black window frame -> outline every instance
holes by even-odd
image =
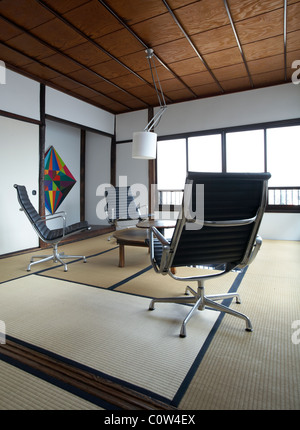
[[[274,128],[278,128],[294,126],[300,126],[300,118],[295,118],[293,119],[276,121],[228,127],[198,131],[193,131],[193,132],[159,136],[158,141],[181,139],[186,139],[186,172],[188,172],[188,138],[193,137],[217,134],[221,134],[222,168],[222,172],[226,173],[227,169],[226,162],[226,137],[227,133],[257,130],[264,130],[264,171],[268,172],[267,159],[267,129]],[[296,213],[300,213],[300,205],[276,204],[271,204],[267,203],[266,212],[273,212]],[[292,189],[299,190],[300,194],[300,183],[292,187],[269,187],[269,190],[282,190],[283,194],[288,189]]]

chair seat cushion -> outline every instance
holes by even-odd
[[[65,232],[64,236],[68,236],[74,233],[80,232],[90,228],[86,220],[81,222],[75,223],[65,228]],[[49,240],[55,240],[55,239],[63,237],[63,230],[64,229],[60,228],[58,229],[48,230],[46,239]]]

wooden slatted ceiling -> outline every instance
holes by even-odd
[[[114,113],[120,113],[158,105],[145,53],[145,48],[152,47],[157,58],[156,64],[163,90],[168,104],[277,84],[281,84],[290,80],[292,72],[291,65],[293,61],[300,58],[300,0],[196,0],[66,0],[59,2],[55,0],[0,0],[0,58],[10,68]],[[284,43],[284,10],[286,2],[286,50]]]

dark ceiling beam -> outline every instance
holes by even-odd
[[[185,37],[203,64],[213,79],[218,86],[221,92],[224,93],[224,90],[221,85],[204,59],[197,48],[196,47],[187,33],[171,8],[168,4],[166,0],[162,0],[169,13],[170,13],[175,22]]]
[[[118,20],[120,24],[134,36],[137,41],[141,43],[141,44],[145,50],[151,48],[128,26],[118,15],[115,11],[102,0],[98,0],[99,3],[103,6]],[[173,71],[157,56],[154,51],[154,54],[155,57],[164,68],[174,76],[177,80],[181,82],[182,85],[192,93],[195,98],[197,97],[197,96],[189,86]]]
[[[42,6],[70,28],[76,32],[82,37],[92,44],[98,49],[100,50],[108,56],[113,60],[117,62],[120,66],[124,67],[128,72],[132,74],[139,79],[144,83],[153,88],[153,85],[152,85],[129,67],[108,51],[100,45],[94,40],[88,36],[75,26],[72,23],[62,16],[52,8],[45,3],[44,1],[40,0],[35,0],[36,2]]]
[[[284,67],[285,81],[287,81],[287,0],[284,0],[284,39]]]
[[[62,75],[62,73],[58,70],[34,58],[15,48],[1,41],[0,40],[0,45],[1,45],[28,59],[31,63],[32,62],[36,63],[43,67],[52,71],[60,75]],[[119,105],[128,108],[120,102],[116,101],[83,83],[75,79],[68,76],[66,76],[69,80],[77,84],[79,86],[77,87],[82,87],[86,88],[103,97],[110,101],[112,101],[119,104]],[[46,85],[49,86],[53,85],[52,86],[70,94],[72,92],[63,89],[57,85],[50,83],[47,80]],[[44,83],[46,82],[42,78],[38,78],[40,82]],[[107,107],[102,105],[103,110],[110,110]],[[76,98],[81,97],[78,95],[73,93]],[[97,106],[99,107],[99,105],[97,102]],[[87,102],[91,103],[91,101]]]
[[[228,0],[223,0],[226,11],[235,37],[242,59],[247,72],[251,87],[254,88],[253,80],[252,79],[248,66],[242,47],[238,37],[237,33],[232,17],[227,1]]]
[[[14,22],[0,14],[0,18],[23,33],[29,36],[35,40],[39,43],[70,61],[82,68],[93,74],[98,78],[110,84],[117,89],[136,99],[140,102],[146,106],[150,106],[148,104],[136,96],[127,91],[115,84],[110,81],[101,75],[90,68],[89,68],[77,60],[76,60],[47,42],[32,33],[22,26]],[[112,97],[106,95],[98,91],[98,93],[117,103],[123,104],[123,106],[131,110],[130,106],[120,102]],[[69,75],[60,72],[61,75],[69,79]]]

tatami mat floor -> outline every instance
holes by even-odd
[[[257,258],[249,268],[239,287],[239,292],[243,301],[241,305],[232,304],[250,317],[254,328],[252,333],[245,332],[241,320],[226,315],[216,331],[185,389],[177,399],[176,407],[183,409],[203,410],[208,409],[253,410],[300,409],[300,337],[295,330],[300,319],[300,299],[299,295],[300,279],[300,243],[295,241],[271,241],[265,240]],[[185,284],[157,275],[150,266],[149,254],[145,248],[125,247],[125,268],[118,268],[118,249],[114,240],[108,241],[108,234],[78,242],[67,244],[62,247],[65,253],[85,254],[88,258],[86,265],[79,260],[70,264],[66,274],[61,266],[54,266],[50,263],[34,266],[29,275],[26,269],[31,254],[25,253],[17,256],[0,259],[0,282],[4,283],[37,273],[40,279],[55,279],[93,286],[97,288],[116,291],[144,298],[183,294]],[[36,394],[45,391],[42,385],[48,383],[9,364],[0,361],[0,409],[13,408],[19,409],[34,408],[34,396],[25,396],[29,385]],[[57,387],[50,387],[53,391],[45,401],[41,400],[39,408],[65,409],[90,409],[98,407]],[[235,278],[235,274],[229,274],[207,285],[208,293],[227,292]],[[182,348],[186,348],[186,344],[192,341],[192,335],[180,340]],[[8,381],[13,384],[8,390]],[[172,354],[165,359],[172,360]],[[65,397],[63,401],[59,400],[61,396]]]
[[[0,410],[33,410],[37,409],[50,410],[101,410],[102,408],[75,395],[44,380],[37,376],[31,374],[3,361],[0,360]]]

